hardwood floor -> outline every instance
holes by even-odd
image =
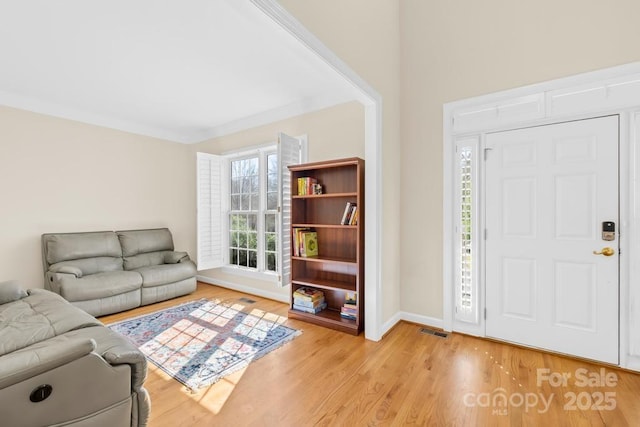
[[[449,334],[446,338],[420,333],[421,326],[402,322],[392,329],[384,339],[377,343],[295,320],[288,320],[286,325],[303,330],[303,334],[284,346],[253,362],[245,369],[193,394],[179,383],[151,364],[145,386],[150,393],[152,406],[150,426],[266,426],[347,425],[504,426],[640,426],[640,375],[583,361],[458,334]],[[151,312],[186,301],[202,298],[232,299],[248,295],[200,283],[196,292],[188,296],[122,313],[101,318],[103,322],[108,323]],[[255,302],[251,307],[284,316],[288,312],[285,304],[249,295]]]

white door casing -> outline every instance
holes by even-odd
[[[508,341],[615,364],[619,363],[618,321],[619,315],[619,275],[618,244],[619,210],[618,170],[619,116],[604,117],[486,134],[485,189],[486,239],[485,243],[486,335]],[[615,241],[602,241],[601,227],[604,221],[616,222]],[[615,252],[612,256],[594,255],[605,247],[612,247]]]

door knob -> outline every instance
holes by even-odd
[[[614,255],[615,252],[613,248],[609,247],[605,247],[600,251],[593,251],[593,254],[598,255],[610,256]]]

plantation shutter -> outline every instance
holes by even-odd
[[[228,192],[227,188],[226,159],[220,156],[204,153],[197,153],[197,254],[198,270],[205,270],[220,267],[224,265],[226,226],[226,199]]]
[[[280,132],[278,140],[278,163],[280,171],[279,175],[278,212],[278,282],[280,286],[285,286],[290,283],[291,275],[291,260],[290,258],[291,250],[291,175],[287,166],[300,163],[302,148],[300,140]]]

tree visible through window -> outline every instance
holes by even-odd
[[[259,156],[231,161],[231,182],[229,224],[229,264],[252,268],[257,268],[258,252],[258,223],[257,219],[260,209]]]
[[[253,156],[230,161],[230,183],[229,240],[229,264],[242,267],[273,272],[277,272],[277,228],[278,182],[278,168],[277,153],[258,153]]]

